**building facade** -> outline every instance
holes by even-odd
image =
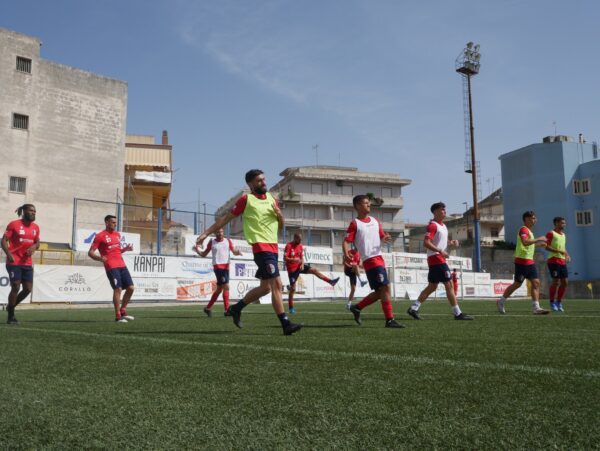
[[[4,224],[16,218],[14,210],[24,203],[34,203],[37,209],[42,240],[46,242],[71,243],[72,235],[74,197],[113,201],[123,189],[125,161],[125,130],[127,107],[127,83],[49,61],[40,57],[41,41],[37,38],[0,28],[0,157],[2,161],[0,168],[0,180],[4,188],[0,189],[0,222]]]
[[[565,136],[545,137],[542,143],[533,144],[513,151],[500,156],[504,197],[504,209],[506,236],[506,241],[515,243],[518,231],[522,223],[522,215],[525,211],[534,210],[538,220],[534,230],[535,236],[542,236],[553,228],[553,218],[559,216],[566,218],[567,248],[572,258],[569,268],[570,278],[577,281],[600,279],[600,211],[600,160],[598,156],[598,145],[594,143],[587,143],[581,138],[578,143]]]
[[[380,220],[385,231],[391,234],[393,241],[391,247],[395,250],[404,250],[404,225],[402,211],[404,204],[402,196],[402,188],[410,184],[410,180],[402,178],[396,174],[369,172],[361,172],[357,168],[329,166],[288,167],[281,173],[282,179],[269,189],[279,201],[286,220],[286,226],[282,240],[289,241],[295,232],[303,233],[305,243],[314,246],[327,246],[340,247],[350,222],[356,216],[351,201],[357,194],[366,194],[373,198],[371,214]],[[217,210],[216,215],[221,215],[230,210],[235,202],[245,191],[240,191]],[[236,218],[231,224],[231,235],[242,235],[241,218]]]

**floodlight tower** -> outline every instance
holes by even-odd
[[[465,116],[465,145],[466,149],[465,172],[471,173],[472,179],[474,225],[474,268],[477,272],[481,271],[480,225],[480,220],[478,204],[478,167],[475,154],[473,115],[471,88],[471,78],[479,73],[481,56],[479,51],[480,46],[472,42],[468,42],[464,50],[460,53],[455,62],[455,70],[463,77],[463,93]]]

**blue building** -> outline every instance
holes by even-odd
[[[553,228],[553,218],[557,216],[566,217],[567,248],[572,258],[569,268],[571,280],[589,280],[600,279],[600,160],[598,156],[598,145],[594,143],[587,143],[580,137],[579,142],[574,142],[567,136],[545,137],[543,142],[518,149],[500,156],[504,201],[505,241],[516,242],[518,230],[522,224],[522,213],[528,210],[534,210],[538,219],[533,233],[537,236],[544,235]]]

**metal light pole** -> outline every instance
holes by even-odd
[[[474,267],[477,272],[481,272],[480,224],[480,220],[477,193],[477,167],[475,155],[473,116],[471,86],[471,78],[479,73],[480,65],[480,58],[479,45],[469,41],[466,47],[457,58],[455,62],[455,69],[463,78],[463,89],[466,90],[465,114],[468,114],[468,131],[465,127],[465,133],[469,135],[466,141],[468,162],[470,159],[470,167],[465,167],[465,172],[470,172],[472,177],[472,181],[474,225]],[[470,156],[468,151],[470,147]]]

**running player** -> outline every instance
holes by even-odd
[[[501,314],[506,314],[505,305],[506,301],[512,294],[516,290],[520,287],[526,278],[531,282],[531,294],[533,310],[533,314],[538,315],[544,315],[549,313],[549,311],[540,307],[539,300],[540,281],[534,259],[535,247],[546,247],[546,237],[535,238],[531,229],[537,221],[534,211],[526,211],[522,216],[524,225],[520,228],[517,238],[517,243],[514,255],[514,264],[515,268],[514,281],[505,291],[502,297],[496,301],[498,310]]]
[[[258,267],[256,276],[260,281],[260,285],[249,291],[242,300],[229,308],[228,312],[237,328],[242,328],[241,316],[242,311],[247,305],[256,301],[271,292],[273,308],[280,321],[284,335],[290,335],[301,329],[302,325],[290,322],[283,307],[282,290],[282,285],[278,267],[278,230],[283,227],[284,218],[277,202],[268,191],[263,170],[253,169],[246,173],[245,180],[251,190],[249,194],[240,197],[231,211],[220,218],[210,227],[197,238],[197,245],[201,245],[208,235],[223,227],[235,217],[242,215],[245,239],[252,245],[254,260]]]
[[[549,290],[550,298],[550,303],[552,311],[557,311],[564,312],[562,301],[568,282],[568,276],[567,263],[571,260],[566,248],[566,235],[564,231],[566,226],[566,220],[562,217],[555,217],[553,221],[554,229],[547,233],[546,238],[546,248],[548,252],[548,257],[547,264],[552,280]]]
[[[8,297],[7,312],[7,324],[18,325],[15,315],[16,306],[20,303],[31,293],[33,286],[33,269],[32,256],[39,247],[40,241],[40,230],[38,225],[34,223],[36,216],[35,206],[31,204],[24,204],[15,211],[20,218],[9,223],[1,241],[1,246],[6,256],[6,268],[9,278],[11,289]]]
[[[351,308],[354,297],[356,286],[357,278],[360,282],[362,288],[367,282],[360,279],[360,268],[362,265],[360,259],[361,257],[359,252],[355,249],[350,249],[349,253],[351,260],[344,259],[344,273],[350,280],[350,286],[351,288],[346,308],[349,309]]]
[[[215,233],[215,238],[210,241],[204,251],[200,251],[197,246],[192,247],[201,257],[205,257],[212,251],[212,257],[213,269],[217,280],[215,289],[208,304],[203,310],[208,317],[212,316],[211,309],[221,293],[223,293],[224,310],[226,317],[229,306],[229,272],[230,252],[237,257],[243,254],[234,247],[232,242],[229,238],[225,239],[224,234],[224,229],[220,228]]]
[[[330,279],[317,270],[313,268],[308,264],[304,264],[304,256],[302,243],[302,235],[299,233],[295,233],[292,241],[286,244],[284,252],[284,259],[289,279],[289,290],[288,305],[290,314],[295,314],[296,310],[294,307],[294,296],[296,289],[296,283],[300,274],[311,274],[328,283],[332,286],[335,286],[340,278]]]
[[[385,327],[394,328],[401,328],[405,327],[394,320],[389,283],[384,261],[381,252],[381,240],[387,243],[391,241],[391,236],[384,232],[380,222],[370,215],[371,204],[367,195],[358,195],[353,198],[353,205],[358,215],[349,225],[346,236],[342,244],[343,253],[346,260],[351,260],[350,247],[352,242],[363,257],[363,263],[370,287],[373,291],[357,304],[351,306],[350,310],[353,314],[356,322],[362,325],[361,310],[380,299],[383,312],[386,320]]]
[[[451,307],[455,320],[473,320],[474,318],[463,313],[460,308],[453,288],[451,273],[446,261],[449,256],[447,249],[448,245],[456,248],[459,244],[457,240],[451,240],[448,243],[448,233],[447,228],[443,221],[446,216],[446,205],[442,202],[437,202],[432,205],[430,209],[433,215],[433,218],[427,227],[424,239],[424,246],[427,250],[427,261],[429,269],[428,276],[428,284],[420,294],[418,298],[408,309],[407,313],[416,320],[420,320],[419,309],[427,299],[437,288],[440,282],[443,284],[446,292],[446,296]]]
[[[121,248],[121,234],[116,230],[117,222],[116,216],[108,215],[104,218],[106,229],[96,234],[88,252],[88,256],[94,260],[103,262],[106,273],[113,291],[113,302],[115,313],[115,322],[124,323],[134,320],[133,316],[127,314],[126,308],[134,292],[134,284],[131,276],[122,257],[122,253],[134,250],[131,244]],[[124,288],[125,293],[121,302],[121,293]],[[95,251],[99,250],[99,255]]]

